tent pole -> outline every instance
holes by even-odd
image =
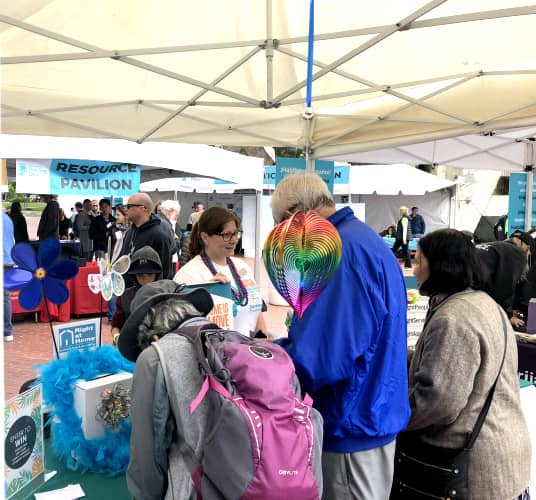
[[[254,265],[254,279],[258,286],[260,286],[260,282],[261,276],[260,277],[261,261],[261,243],[260,239],[261,225],[261,209],[262,197],[263,193],[261,189],[260,191],[256,191],[256,204],[255,227],[255,242]]]
[[[532,227],[533,195],[533,171],[535,156],[534,142],[527,141],[525,144],[525,171],[527,172],[526,187],[526,197],[525,220],[525,231],[528,231]]]

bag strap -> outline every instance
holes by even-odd
[[[213,371],[207,360],[204,347],[204,341],[203,332],[209,330],[220,330],[222,329],[215,324],[211,323],[203,323],[205,324],[198,325],[184,326],[173,332],[169,332],[185,337],[194,347],[198,363],[204,374],[212,375]]]
[[[197,458],[193,449],[188,444],[178,430],[178,426],[176,418],[175,419],[178,448],[192,477],[201,466],[200,462]],[[163,373],[167,393],[171,404],[172,413],[173,415],[173,408],[178,408],[178,402],[175,394],[171,389],[171,385],[169,382],[169,375],[164,355],[160,347],[156,341],[151,344],[155,350],[159,358]]]
[[[502,322],[505,342],[502,360],[497,376],[489,392],[485,402],[476,422],[475,426],[472,432],[468,437],[466,447],[467,450],[471,450],[478,436],[488,412],[492,401],[497,383],[500,375],[502,371],[505,359],[507,347],[507,327],[505,317],[505,315],[499,306],[499,313],[500,313]]]

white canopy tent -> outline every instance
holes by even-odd
[[[353,165],[349,171],[349,184],[335,184],[334,189],[335,194],[351,195],[352,202],[365,203],[365,221],[378,232],[393,224],[399,219],[399,206],[418,206],[420,214],[425,218],[427,231],[431,231],[450,225],[453,214],[453,198],[456,188],[456,184],[452,182],[427,173],[404,164],[388,165]]]
[[[169,143],[145,143],[141,144],[115,139],[88,139],[31,136],[0,134],[0,158],[50,159],[80,159],[130,163],[142,165],[142,182],[173,175],[178,176],[191,175],[212,177],[231,182],[240,182],[249,189],[262,190],[263,174],[263,159],[244,155],[205,145]]]
[[[125,1],[28,0],[4,5],[0,17],[0,44],[2,51],[2,132],[62,136],[122,138],[138,142],[157,141],[236,145],[295,146],[305,148],[312,157],[330,158],[336,155],[536,124],[536,49],[533,42],[536,7],[521,0],[404,0],[341,0],[336,3],[316,1],[312,113],[304,113],[309,2],[277,0],[254,1],[186,0]]]

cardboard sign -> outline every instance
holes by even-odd
[[[69,352],[74,349],[96,348],[100,343],[100,318],[86,320],[58,325],[54,325],[53,329],[60,358],[61,359],[65,358]],[[55,354],[54,346],[52,346],[53,358]]]
[[[418,290],[411,289],[407,290],[408,298],[412,298],[408,301],[407,318],[407,325],[408,345],[414,345],[419,336],[422,332],[424,325],[426,316],[428,309],[428,297],[419,295]]]
[[[14,397],[5,403],[4,422],[4,446],[5,470],[4,492],[6,500],[11,498],[35,481],[44,474],[44,455],[42,409],[42,395],[41,386],[37,385],[25,392]]]

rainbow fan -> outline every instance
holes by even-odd
[[[306,212],[297,212],[288,219],[275,226],[269,235],[264,246],[264,262],[270,278],[275,288],[294,310],[297,317],[301,318],[307,308],[319,296],[335,273],[340,263],[342,255],[342,242],[336,229],[330,222],[313,211]]]

